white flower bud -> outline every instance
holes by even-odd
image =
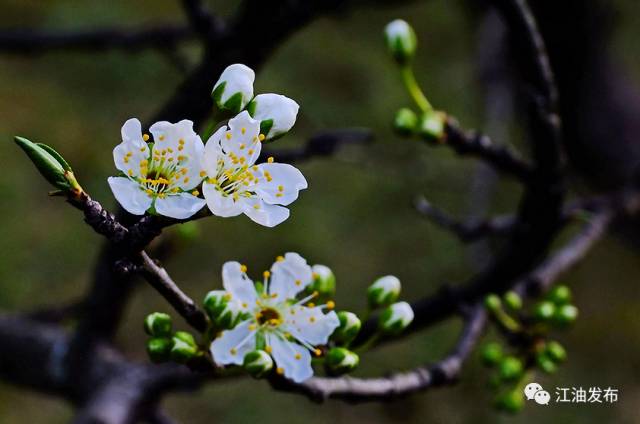
[[[335,276],[330,268],[324,265],[317,264],[312,267],[313,282],[308,286],[307,290],[310,292],[317,292],[321,295],[326,296],[331,296],[335,294],[336,282]]]
[[[246,371],[254,377],[259,378],[265,375],[272,370],[274,364],[273,360],[269,354],[263,350],[256,350],[246,354],[244,358],[243,365]]]
[[[397,277],[390,275],[377,279],[368,289],[368,300],[371,307],[377,307],[389,305],[397,300],[400,293],[401,287],[400,281]]]
[[[356,337],[361,328],[361,322],[357,315],[351,312],[345,311],[341,311],[337,313],[340,324],[338,328],[337,327],[331,337],[334,340],[341,343],[348,343]]]
[[[253,85],[255,78],[255,74],[253,70],[245,65],[241,64],[231,64],[222,73],[219,79],[214,86],[211,96],[219,109],[236,114],[243,110],[253,97]]]
[[[380,315],[379,324],[379,328],[386,333],[396,334],[401,332],[403,330],[413,321],[414,313],[410,305],[406,302],[399,302],[391,305]]]
[[[404,20],[397,19],[389,23],[385,28],[385,38],[387,45],[395,60],[401,65],[406,63],[413,58],[417,45],[417,39],[413,28]]]
[[[266,139],[275,139],[285,134],[292,128],[295,123],[299,107],[295,101],[285,96],[271,93],[258,95],[251,101],[247,107],[248,111],[253,118],[260,121],[260,132],[266,136]]]

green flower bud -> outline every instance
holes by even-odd
[[[577,318],[579,313],[578,308],[570,304],[566,304],[559,307],[555,312],[553,316],[553,324],[560,326],[566,326],[572,324]]]
[[[549,341],[545,348],[545,352],[549,358],[556,362],[561,362],[565,361],[567,356],[566,351],[560,343],[556,341]]]
[[[499,374],[501,378],[505,381],[514,381],[522,375],[524,368],[521,360],[513,356],[508,356],[503,358],[499,365]]]
[[[170,354],[172,360],[179,363],[185,363],[196,356],[198,352],[198,347],[193,336],[187,332],[177,331],[172,339],[173,343]]]
[[[170,337],[172,332],[172,321],[170,316],[166,313],[154,312],[146,317],[144,321],[144,329],[147,334],[151,336],[160,337]]]
[[[552,374],[557,370],[557,366],[555,362],[545,353],[541,353],[536,356],[536,361],[539,368],[544,372],[548,374]]]
[[[428,111],[422,114],[418,128],[420,135],[426,140],[432,142],[441,142],[445,136],[445,130],[446,114],[438,111]]]
[[[244,358],[243,365],[244,369],[251,375],[256,378],[260,378],[264,376],[268,373],[273,369],[274,363],[271,357],[268,353],[263,350],[256,350],[246,354]]]
[[[171,350],[173,346],[173,340],[169,338],[163,337],[152,337],[147,342],[147,352],[151,360],[156,363],[165,362],[170,359]]]
[[[547,321],[551,319],[554,315],[556,311],[556,307],[552,302],[548,301],[543,301],[538,303],[535,307],[534,312],[534,316],[537,320],[542,321]]]
[[[42,176],[51,184],[59,190],[67,191],[73,188],[79,188],[67,163],[57,152],[50,147],[43,144],[36,144],[22,137],[14,137],[16,143],[27,155],[36,167]]]
[[[360,330],[361,326],[361,322],[357,315],[351,312],[345,311],[341,311],[337,313],[340,324],[335,330],[331,337],[337,342],[342,343],[348,343],[356,337]]]
[[[515,310],[520,310],[522,307],[522,300],[520,296],[514,291],[508,291],[503,296],[505,303],[510,309]]]
[[[497,398],[495,402],[495,406],[499,409],[503,411],[512,413],[516,413],[523,409],[524,405],[524,398],[522,392],[519,390],[512,390],[508,392],[501,395]]]
[[[393,124],[394,130],[399,134],[405,136],[412,134],[415,131],[418,124],[418,117],[411,109],[403,108],[398,110],[395,116]]]
[[[390,275],[377,279],[368,289],[368,297],[369,305],[373,308],[390,305],[398,299],[401,288],[400,280],[397,277]]]
[[[388,23],[384,30],[385,40],[388,48],[397,63],[401,65],[405,65],[414,57],[417,46],[417,38],[413,29],[406,21],[398,19]]]
[[[211,95],[214,102],[219,110],[226,112],[232,116],[242,111],[253,97],[253,85],[255,78],[255,74],[252,69],[242,64],[231,64],[222,73],[219,79],[214,85]]]
[[[237,322],[241,314],[240,308],[233,302],[231,302],[231,295],[222,289],[208,292],[204,300],[204,308],[211,319],[217,326],[226,329],[233,328]]]
[[[332,374],[342,374],[347,373],[355,369],[359,363],[359,356],[355,353],[344,348],[336,347],[329,350],[326,356],[326,365]]]
[[[414,313],[410,305],[406,302],[398,302],[387,307],[380,316],[379,321],[379,329],[383,332],[390,334],[397,334],[404,330],[413,320],[414,316]]]
[[[308,286],[307,291],[311,293],[316,292],[322,297],[331,297],[335,294],[336,286],[336,279],[331,269],[323,265],[317,264],[312,267],[313,277],[312,283]]]
[[[549,293],[547,297],[548,299],[557,305],[562,305],[567,304],[571,302],[572,298],[571,290],[565,285],[558,285],[553,288]]]
[[[485,297],[485,301],[484,302],[485,306],[488,311],[494,312],[500,309],[502,304],[502,303],[499,296],[495,294],[490,294]]]
[[[482,359],[483,363],[487,366],[493,366],[499,363],[503,357],[502,347],[499,343],[491,342],[492,343],[487,343],[484,347],[482,351]]]

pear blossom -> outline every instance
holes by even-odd
[[[193,130],[193,123],[187,119],[174,124],[164,121],[153,124],[149,130],[153,136],[154,144],[147,144],[150,138],[148,134],[142,134],[140,120],[131,118],[124,123],[121,132],[123,142],[114,148],[113,154],[116,167],[124,176],[108,178],[108,182],[115,197],[125,210],[135,215],[141,215],[153,207],[158,214],[178,219],[186,219],[200,210],[205,204],[205,200],[198,197],[199,193],[195,189],[202,180],[201,158],[204,148],[203,142]]]
[[[205,146],[202,166],[206,177],[203,183],[202,190],[208,207],[213,214],[222,217],[232,217],[243,213],[257,223],[269,227],[278,225],[289,217],[289,210],[285,207],[297,199],[299,191],[307,188],[307,181],[298,169],[289,164],[275,163],[272,157],[267,162],[255,165],[260,154],[264,135],[260,133],[260,123],[251,117],[247,111],[243,111],[218,130],[210,137]]]
[[[244,318],[233,329],[224,331],[211,343],[211,352],[214,362],[220,366],[230,364],[242,365],[245,355],[258,349],[263,350],[271,355],[277,366],[276,371],[295,382],[301,382],[314,375],[311,363],[312,354],[320,355],[321,351],[317,346],[326,344],[331,334],[341,324],[334,311],[323,313],[334,306],[332,302],[317,306],[306,303],[314,297],[315,293],[300,300],[295,299],[312,281],[312,271],[306,260],[296,253],[288,253],[283,257],[278,257],[270,271],[265,271],[263,288],[256,284],[246,275],[246,267],[237,262],[228,262],[223,265],[222,273],[223,285],[229,296],[229,302],[235,302],[238,308],[242,310]]]

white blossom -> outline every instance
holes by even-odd
[[[152,148],[147,142],[150,138],[148,134],[142,134],[140,120],[130,118],[122,127],[122,143],[115,147],[113,153],[116,168],[125,175],[107,179],[114,195],[125,210],[136,215],[142,215],[153,206],[158,214],[178,219],[189,218],[204,206],[205,200],[198,197],[198,193],[195,189],[202,180],[201,158],[204,148],[201,138],[193,131],[193,123],[185,119],[175,124],[163,121],[154,124],[149,128],[154,141]]]
[[[267,162],[255,165],[260,154],[264,135],[260,133],[260,123],[251,117],[247,111],[243,111],[213,134],[204,147],[203,166],[206,176],[202,189],[207,205],[214,215],[225,217],[236,216],[243,213],[259,224],[270,227],[280,224],[289,217],[289,210],[285,207],[297,199],[299,191],[307,188],[307,181],[298,169],[289,164],[275,163],[272,157]]]
[[[214,362],[220,366],[230,364],[241,365],[246,354],[257,349],[260,340],[264,341],[263,349],[272,356],[277,366],[276,371],[295,382],[301,382],[314,375],[311,363],[312,353],[318,355],[322,352],[315,346],[327,344],[330,335],[339,325],[339,319],[334,311],[325,314],[324,311],[331,308],[333,304],[315,306],[310,304],[304,305],[316,295],[299,300],[295,298],[312,282],[312,271],[306,260],[296,253],[288,253],[283,257],[279,257],[268,272],[264,272],[264,285],[262,289],[256,287],[246,273],[246,267],[237,262],[228,262],[224,264],[222,273],[223,285],[230,297],[229,302],[235,302],[238,308],[242,310],[245,318],[233,329],[224,331],[211,343],[211,351]]]

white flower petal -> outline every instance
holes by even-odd
[[[199,211],[206,204],[205,200],[197,197],[189,193],[179,193],[177,194],[168,195],[164,198],[157,198],[155,204],[156,211],[158,214],[177,219],[185,219],[190,217]]]
[[[253,85],[255,78],[255,74],[253,70],[245,65],[241,64],[231,64],[222,73],[219,79],[214,86],[214,92],[220,83],[226,82],[220,101],[223,105],[230,97],[238,92],[242,94],[242,98],[241,109],[250,101],[253,96]]]
[[[297,339],[303,342],[314,346],[327,344],[329,338],[334,331],[340,324],[337,314],[333,311],[325,315],[321,306],[311,308],[302,306],[299,306],[290,308],[285,318],[289,332]]]
[[[205,145],[202,161],[202,168],[206,171],[209,178],[214,178],[217,176],[219,159],[223,158],[223,154],[221,146],[221,141],[227,131],[226,127],[221,127],[210,137]]]
[[[241,202],[235,202],[232,197],[223,195],[214,184],[210,184],[206,182],[202,186],[202,190],[208,207],[214,215],[222,217],[230,217],[239,215],[243,212],[243,208]]]
[[[152,205],[152,198],[145,193],[136,182],[124,177],[109,177],[108,182],[113,193],[116,199],[122,206],[126,210],[130,213],[136,215],[143,215],[147,209]]]
[[[210,350],[215,363],[220,366],[228,364],[242,365],[245,354],[256,349],[255,330],[249,329],[250,321],[244,321],[232,329],[223,331],[221,335],[212,342]]]
[[[297,344],[285,340],[272,334],[268,336],[268,343],[272,349],[271,354],[275,361],[278,368],[282,369],[285,377],[297,383],[300,383],[313,376],[313,369],[311,365],[311,354],[307,349]]]
[[[142,139],[141,125],[138,119],[133,118],[126,121],[122,127],[121,132],[123,142],[114,147],[113,155],[116,168],[131,177],[136,177],[140,175],[140,162],[149,158],[149,149],[147,143]]]
[[[293,100],[285,96],[271,93],[257,95],[253,100],[249,108],[252,112],[252,116],[259,121],[272,120],[272,126],[266,135],[265,133],[266,138],[272,138],[283,134],[289,131],[295,123],[297,115],[300,106]]]
[[[307,264],[306,260],[296,253],[289,252],[284,255],[284,260],[276,261],[271,268],[271,275],[269,285],[269,295],[275,295],[278,300],[282,301],[294,298],[298,293],[306,288],[311,283],[313,279],[311,267]]]
[[[299,191],[308,187],[306,179],[298,169],[291,165],[279,163],[265,163],[258,165],[259,170],[258,175],[264,175],[267,173],[271,178],[260,178],[260,182],[256,184],[254,190],[265,202],[272,204],[289,205],[298,198]]]
[[[257,295],[253,281],[250,279],[242,269],[242,265],[238,262],[230,261],[223,264],[222,273],[223,286],[226,291],[231,294],[231,299],[235,301],[244,312],[255,306]]]
[[[273,227],[283,222],[288,218],[290,213],[288,209],[284,207],[276,205],[271,205],[256,197],[250,197],[248,198],[241,198],[238,203],[242,205],[242,211],[251,219],[255,222],[264,226]]]
[[[260,123],[252,118],[247,111],[243,111],[235,117],[230,120],[228,124],[229,127],[222,138],[221,144],[226,155],[235,155],[238,161],[245,161],[235,164],[239,167],[245,164],[249,166],[253,165],[259,156],[261,149],[261,143],[258,137],[259,135]]]

